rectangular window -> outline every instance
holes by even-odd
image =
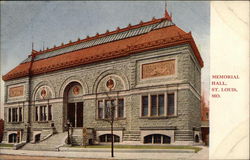
[[[116,101],[112,100],[106,100],[105,103],[105,118],[109,118],[113,115],[114,117],[115,113],[114,115],[115,111],[115,103],[114,102]]]
[[[22,122],[23,117],[22,112],[22,107],[17,107],[19,108],[8,108],[8,122]]]
[[[23,121],[22,120],[22,108],[19,108],[19,122]]]
[[[104,110],[103,101],[98,101],[98,118],[100,119],[104,118]]]
[[[8,108],[8,120],[10,123],[12,119],[11,114],[11,108]]]
[[[142,116],[148,116],[148,96],[142,96]]]
[[[114,100],[99,100],[98,103],[97,113],[98,115],[98,119],[110,118],[113,115],[114,118],[123,118],[125,114],[124,111],[124,100],[123,98],[119,98],[117,103],[116,100],[112,99]]]
[[[41,105],[39,108],[40,113],[39,111],[40,115],[40,121],[44,120],[43,119],[43,110]]]
[[[46,121],[47,116],[46,115],[46,106],[40,106],[40,121]]]
[[[18,114],[17,116],[18,112],[17,114],[17,108],[12,108],[12,122],[17,122],[18,118]]]
[[[46,121],[47,117],[46,108],[48,107],[44,106],[43,107],[43,111],[44,117],[43,115],[44,119],[42,120]]]
[[[168,94],[167,97],[167,103],[168,101],[167,106],[168,104],[167,109],[167,115],[174,115],[175,103],[175,98],[174,93],[170,93],[172,94]]]
[[[36,105],[35,110],[35,121],[38,121],[38,107]]]
[[[118,114],[118,118],[123,118],[124,116],[124,100],[122,99],[118,99],[118,112],[117,116]]]
[[[35,121],[51,121],[53,119],[52,106],[53,105],[47,105],[49,106],[42,105],[44,106],[36,106],[35,109]]]
[[[162,94],[163,95],[158,95],[158,114],[159,116],[163,116],[164,114],[164,95]]]
[[[168,94],[167,95],[167,99],[165,99],[165,96],[166,94],[161,94],[145,96],[142,96],[142,100],[141,104],[142,114],[140,115],[145,116],[155,116],[153,117],[160,116],[170,116],[175,114],[175,94],[174,93]],[[149,101],[149,96],[150,98],[150,104]],[[149,110],[150,112],[150,113],[148,112]]]
[[[157,114],[157,96],[155,95],[151,95],[151,116],[156,116]]]
[[[52,120],[52,109],[50,104],[48,107],[48,119],[49,121]]]

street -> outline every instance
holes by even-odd
[[[105,149],[98,149],[98,151],[93,149],[89,149],[89,150],[84,152],[80,151],[59,151],[61,152],[53,151],[37,151],[19,150],[1,149],[0,152],[0,160],[12,160],[10,159],[17,160],[30,160],[28,159],[37,160],[79,160],[98,159],[102,160],[106,159],[119,159],[144,160],[148,159],[153,160],[153,159],[157,160],[176,159],[196,159],[207,160],[208,158],[208,147],[202,146],[201,146],[203,149],[197,153],[185,152],[173,152],[158,150],[152,150],[148,151],[144,150],[144,151],[140,150],[140,151],[125,149],[127,150],[115,150],[115,157],[111,158],[110,153],[110,151]]]
[[[96,159],[82,158],[68,158],[56,157],[52,157],[36,156],[32,156],[16,155],[0,155],[0,160],[94,160]],[[100,160],[107,160],[105,159],[97,159]]]

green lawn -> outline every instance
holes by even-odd
[[[13,147],[13,144],[4,144],[0,143],[0,147]]]
[[[203,148],[191,146],[169,146],[153,145],[114,145],[114,148],[121,149],[191,149],[195,151],[196,154],[198,152]],[[90,146],[86,146],[86,148],[110,148],[110,145],[88,145]],[[84,146],[74,146],[72,147],[79,148],[84,148]]]

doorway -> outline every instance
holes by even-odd
[[[68,103],[67,108],[67,118],[70,122],[73,128],[74,127],[83,127],[83,102],[76,102],[74,103]]]
[[[70,82],[66,87],[64,91],[64,110],[63,114],[64,120],[64,126],[66,126],[68,120],[70,122],[71,126],[75,128],[78,127],[83,127],[83,111],[84,113],[83,104],[83,89],[80,83],[76,82]]]

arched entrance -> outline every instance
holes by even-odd
[[[77,82],[70,82],[72,83],[68,84],[64,92],[64,97],[65,115],[66,113],[65,119],[65,123],[66,123],[68,119],[70,123],[71,123],[72,127],[83,127],[83,102],[82,98],[83,92],[82,86]]]

